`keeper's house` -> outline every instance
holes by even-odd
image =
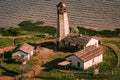
[[[77,52],[76,52],[73,54],[66,57],[66,61],[69,61],[70,62],[69,66],[75,68],[80,69],[84,69],[84,70],[89,68],[90,67],[99,63],[103,61],[103,50],[99,47],[93,46],[89,46],[85,48]]]

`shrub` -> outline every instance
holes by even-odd
[[[70,27],[70,32],[75,33],[79,33],[79,31],[77,27],[76,26],[74,27]]]
[[[11,46],[12,44],[13,43],[11,38],[0,38],[0,47],[2,47]]]
[[[79,33],[83,34],[84,35],[95,36],[108,37],[119,37],[120,31],[120,29],[115,29],[114,31],[108,30],[97,31],[89,29],[84,28],[82,27],[78,27],[79,31]]]
[[[14,28],[12,27],[8,29],[3,31],[2,35],[5,36],[16,36],[20,35],[20,28]]]
[[[36,26],[39,25],[43,25],[45,23],[42,21],[38,21],[34,23]]]
[[[39,26],[37,25],[41,23],[39,21],[34,23],[33,23],[30,21],[24,21],[19,24],[19,25],[22,30],[27,31],[38,32],[42,33],[46,33],[54,35],[56,32],[56,28],[51,26]]]
[[[0,28],[0,33],[2,33],[3,32],[5,28]]]

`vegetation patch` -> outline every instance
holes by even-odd
[[[117,57],[112,49],[108,48],[106,48],[105,53],[103,55],[103,62],[98,66],[100,66],[100,70],[101,72],[105,72],[109,71],[107,72],[111,71],[113,71],[111,70],[117,67],[117,61],[118,63],[117,58]]]
[[[2,62],[1,61],[0,69],[3,69],[1,70],[2,74],[2,75],[6,75],[13,76],[18,75],[20,72],[19,68],[19,64],[15,63],[12,59],[11,56],[13,52],[14,51],[8,51],[10,52],[6,52],[4,55],[4,58]]]
[[[103,43],[107,43],[108,45],[108,43],[115,44],[120,50],[120,41],[103,41]]]
[[[25,37],[23,38],[16,38],[14,42],[15,42],[15,45],[20,45],[24,43],[25,42],[29,43],[32,42],[43,39],[39,37]]]
[[[107,37],[120,37],[120,29],[115,29],[114,31],[108,30],[96,31],[91,29],[87,29],[82,27],[76,27],[79,29],[79,33],[85,35],[94,36]]]
[[[38,64],[38,60],[36,59],[32,59],[28,61],[27,61],[26,65],[30,66],[34,66]]]
[[[3,32],[5,28],[0,28],[0,33],[2,33]]]
[[[108,79],[109,77],[110,76],[108,75],[113,76],[111,73],[112,70],[115,69],[117,63],[117,59],[115,54],[114,53],[111,49],[105,47],[105,51],[103,55],[104,60],[103,61],[103,62],[99,64],[99,71],[100,69],[99,75],[95,75],[94,77],[93,72],[94,68],[92,67],[87,70],[83,71],[74,69],[68,70],[68,72],[63,72],[59,71],[62,70],[54,67],[52,67],[54,68],[49,70],[45,71],[47,70],[41,72],[38,76],[35,77],[40,78],[44,80],[69,80],[84,79],[92,79],[90,80],[97,79]],[[66,56],[62,55],[56,55],[58,54],[49,56],[49,59],[53,59],[51,62],[59,58],[63,58]],[[52,66],[52,63],[51,64]]]
[[[12,46],[13,40],[12,42],[12,38],[0,38],[0,48],[10,46]]]
[[[19,24],[19,25],[21,29],[21,30],[34,32],[47,33],[53,35],[55,35],[56,31],[56,28],[51,26],[39,26],[38,23],[43,23],[41,22],[34,22],[34,23],[31,21],[24,21]]]
[[[9,29],[5,29],[2,33],[3,36],[17,36],[21,34],[20,32],[20,28],[16,28],[10,27]]]

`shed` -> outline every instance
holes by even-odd
[[[12,54],[12,58],[14,59],[19,58],[21,58],[25,60],[29,60],[30,58],[33,54],[34,47],[26,43],[23,44],[18,48],[16,52]]]

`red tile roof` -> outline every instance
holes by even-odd
[[[32,53],[31,52],[34,48],[34,47],[26,43],[24,43],[24,44],[20,46],[18,50],[22,51],[28,54]]]
[[[93,46],[88,46],[90,47],[86,47],[86,48],[75,53],[74,55],[84,62],[85,62],[92,59],[93,58],[99,56],[101,54],[103,54],[103,50],[99,47]]]

